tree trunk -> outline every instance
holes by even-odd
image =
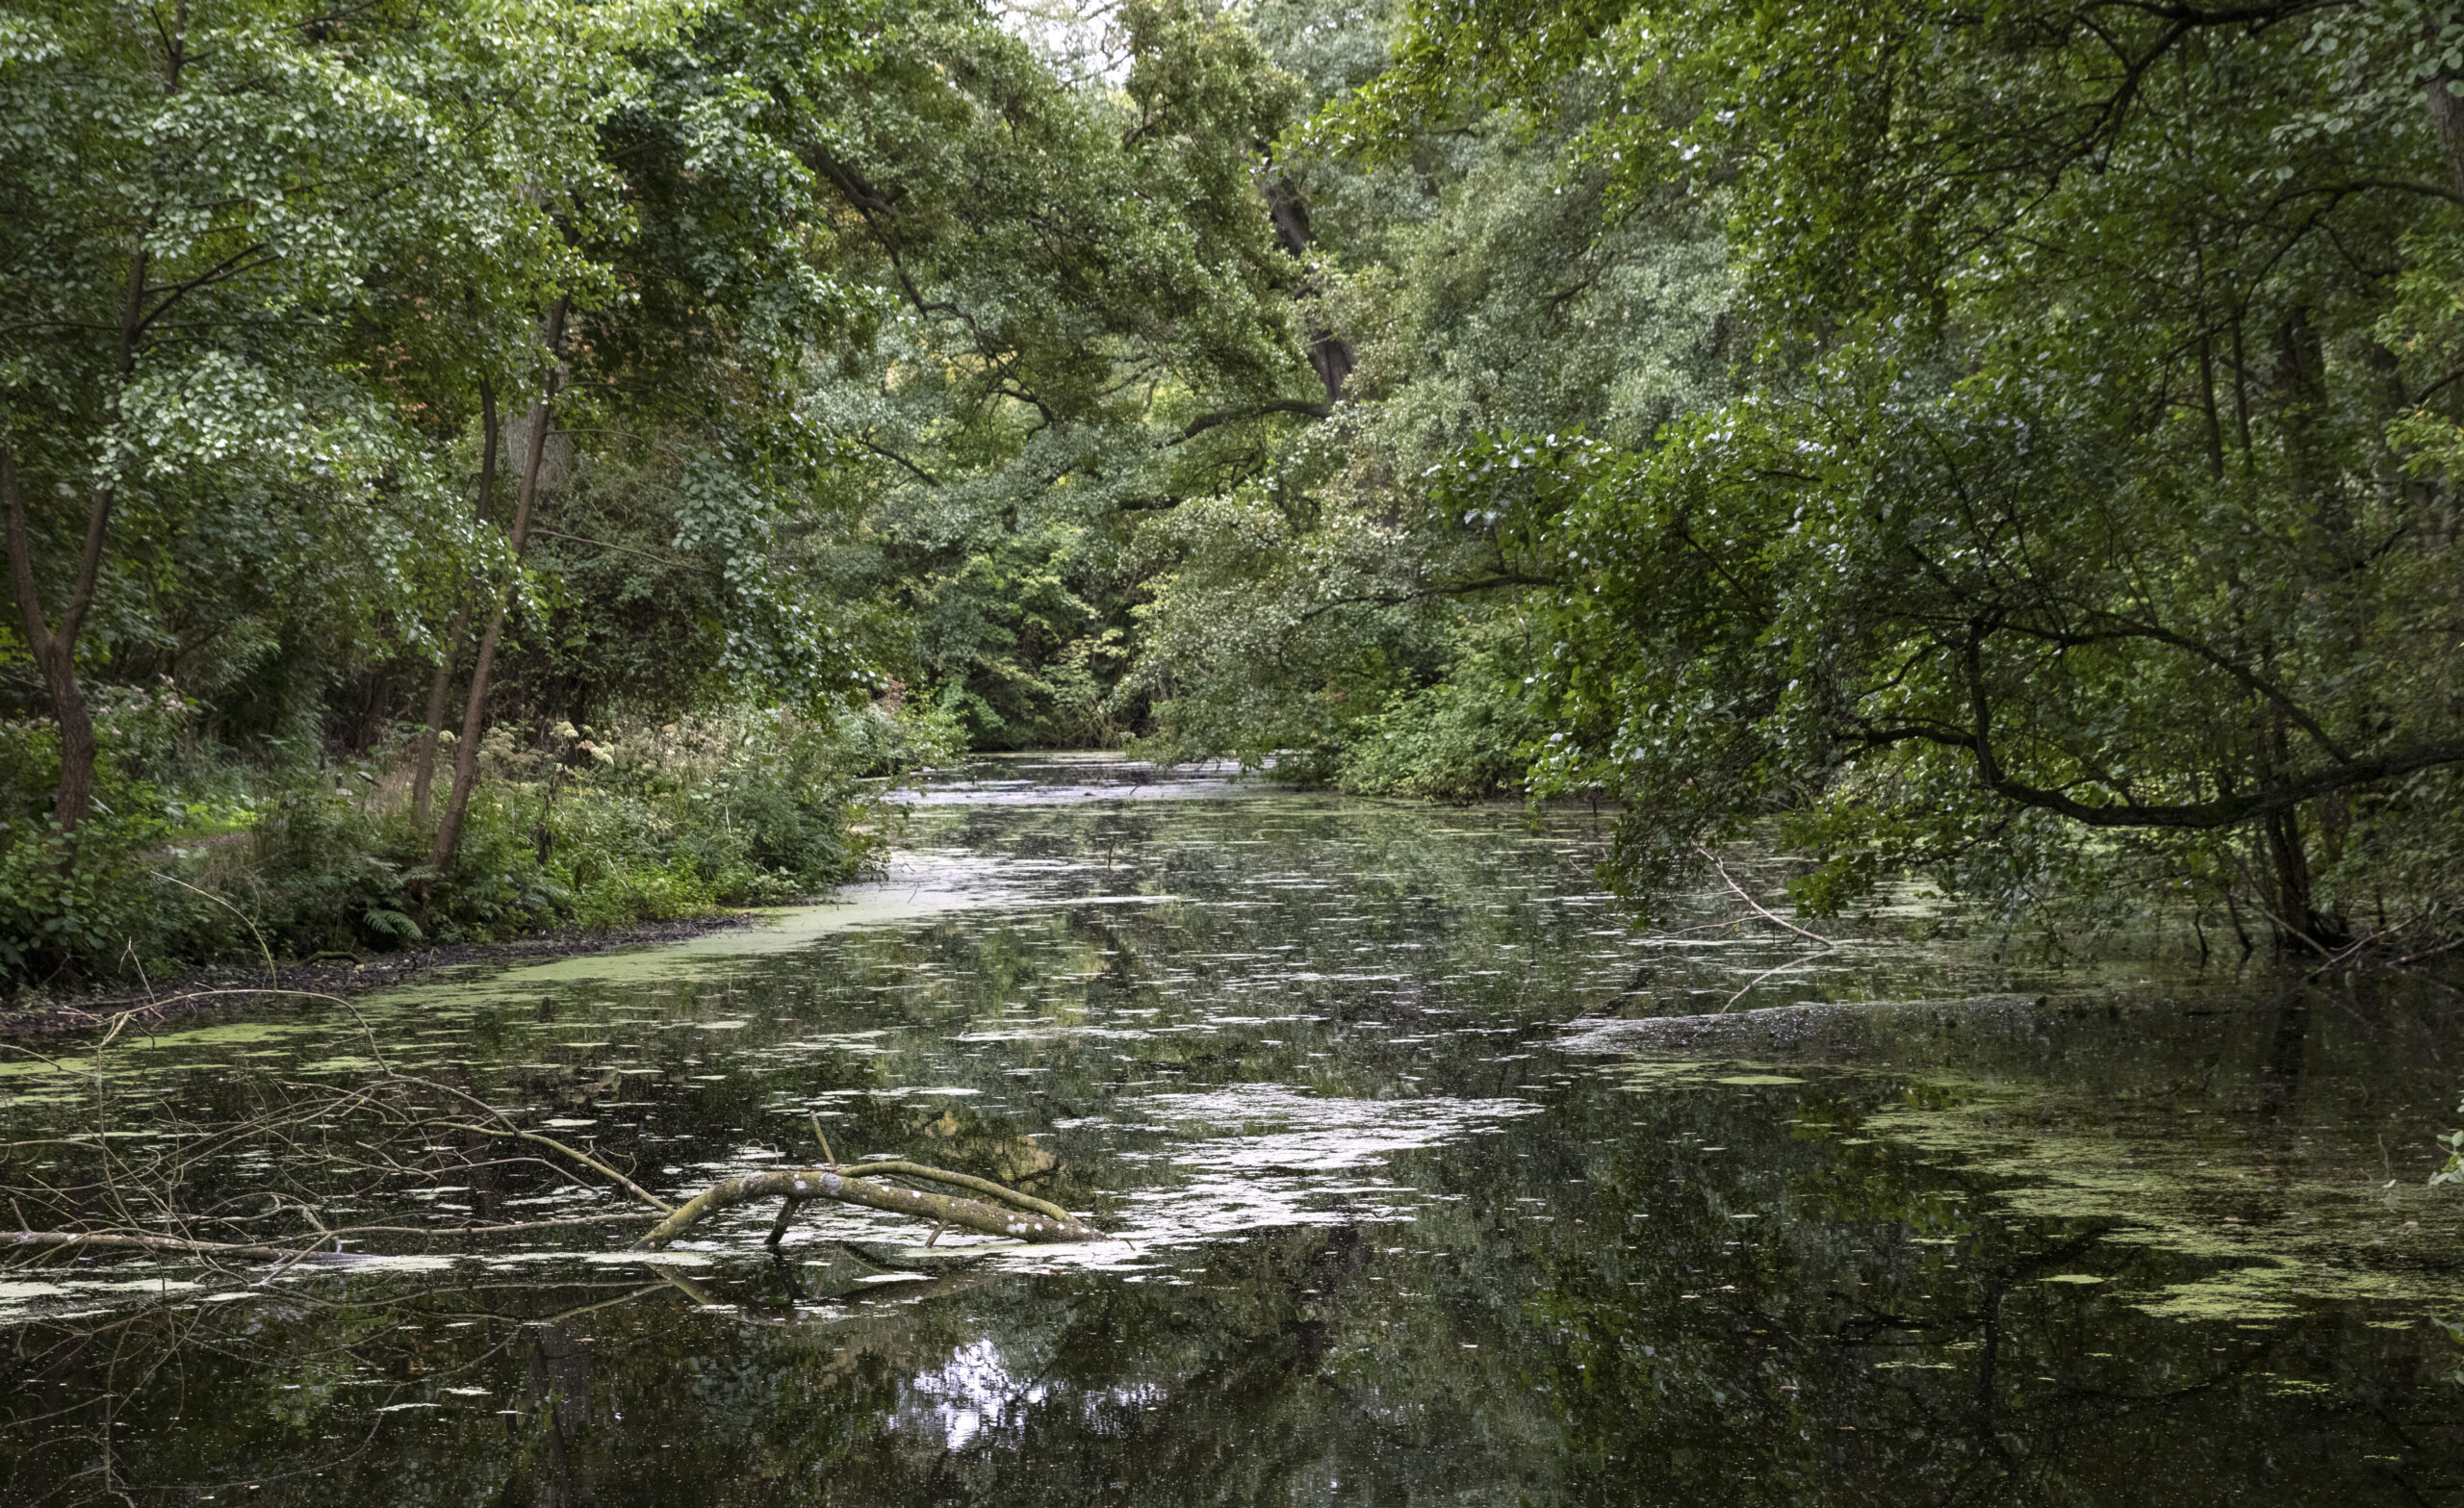
[[[2433,125],[2446,158],[2453,186],[2459,194],[2464,194],[2464,99],[2459,99],[2454,87],[2460,82],[2444,69],[2428,83],[2426,89],[2427,103]]]
[[[509,589],[498,593],[475,660],[455,755],[453,782],[430,855],[429,869],[441,874],[455,853],[476,776],[476,757],[490,679],[508,607]],[[529,441],[510,532],[512,551],[517,562],[522,557],[536,498],[540,471],[549,434],[567,309],[561,299],[549,316],[545,335],[551,365],[540,394],[531,406],[528,424]]]
[[[413,782],[412,805],[415,826],[423,831],[426,827],[437,742],[442,732],[445,708],[452,676],[469,626],[471,606],[467,589],[456,606],[455,615],[432,681],[424,710],[424,731]],[[493,499],[499,445],[499,424],[493,385],[483,377],[479,384],[484,438],[475,516],[480,524],[486,524]]]
[[[425,830],[428,818],[436,753],[442,732],[445,710],[453,672],[469,628],[470,603],[467,600],[459,602],[438,664],[434,672],[424,714],[422,740],[415,767],[412,790],[412,811],[415,828]]]
[[[1261,185],[1270,219],[1289,253],[1306,268],[1300,294],[1303,297],[1318,291],[1315,268],[1308,267],[1308,253],[1315,239],[1305,202],[1288,178],[1280,175]],[[1322,324],[1314,309],[1307,316],[1309,358],[1322,382],[1329,405],[1339,399],[1357,360],[1352,344]]]
[[[0,446],[0,508],[5,508],[8,556],[13,595],[31,652],[43,679],[61,739],[61,769],[52,815],[63,834],[74,831],[90,807],[95,774],[96,745],[92,719],[73,659],[80,622],[91,596],[91,570],[81,573],[81,585],[57,629],[42,609],[33,566],[31,529],[11,449]],[[98,559],[111,503],[110,489],[99,489],[90,513],[88,556]]]
[[[61,737],[61,772],[55,797],[54,820],[64,833],[74,830],[86,813],[91,802],[96,750],[92,718],[74,666],[74,626],[66,626],[66,636],[53,630],[41,607],[33,567],[30,523],[17,481],[13,450],[0,445],[0,508],[5,508],[7,546],[13,595],[31,652],[44,681]]]
[[[2319,910],[2307,859],[2304,836],[2297,810],[2288,808],[2271,814],[2261,822],[2274,888],[2272,904],[2281,951],[2329,952],[2346,942],[2344,920]]]

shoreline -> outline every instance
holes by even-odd
[[[748,926],[761,918],[759,911],[740,910],[704,917],[590,932],[568,930],[541,933],[500,942],[444,945],[346,960],[330,958],[274,969],[208,965],[141,988],[66,1000],[43,1000],[0,1006],[0,1038],[50,1035],[103,1027],[116,1021],[129,1025],[150,1025],[186,1016],[244,1007],[257,1000],[291,994],[348,995],[414,982],[447,969],[503,960],[550,961],[636,946],[672,942]]]

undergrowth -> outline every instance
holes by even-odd
[[[870,707],[817,718],[754,708],[673,723],[498,728],[487,737],[459,851],[441,872],[425,867],[435,814],[420,822],[410,799],[416,741],[406,734],[354,758],[271,748],[244,759],[184,736],[188,708],[168,694],[116,703],[100,719],[106,751],[94,814],[65,837],[49,822],[47,787],[58,770],[50,728],[40,723],[0,724],[0,990],[88,988],[227,960],[360,956],[416,946],[496,941],[553,929],[599,930],[690,918],[809,896],[860,875],[880,854],[878,778],[945,754],[953,738],[927,711]],[[436,804],[450,780],[450,749],[438,754]]]

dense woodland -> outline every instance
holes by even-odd
[[[827,888],[875,851],[865,782],[978,750],[1117,745],[1161,759],[1221,755],[1353,791],[1429,800],[1591,796],[1621,812],[1609,878],[1643,909],[1741,840],[1797,855],[1797,904],[1832,915],[1915,879],[2003,923],[2187,926],[2204,946],[2416,956],[2455,937],[2464,898],[2464,17],[2416,0],[1886,0],[1873,4],[1440,0],[1133,0],[1078,13],[936,0],[7,0],[0,8],[0,478],[13,609],[0,626],[0,982],[71,988],[218,958],[344,953],[693,914]]]

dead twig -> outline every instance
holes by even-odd
[[[447,1121],[443,1128],[482,1136],[515,1137],[550,1148],[576,1163],[602,1174],[652,1208],[665,1214],[674,1214],[676,1207],[651,1193],[636,1183],[602,1162],[556,1139],[516,1127],[488,1127]]]

